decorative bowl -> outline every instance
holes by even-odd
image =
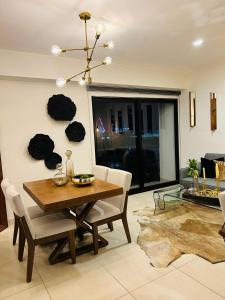
[[[65,175],[64,177],[58,177],[52,178],[53,181],[55,185],[60,186],[62,186],[68,183],[68,179]]]
[[[94,182],[95,178],[96,177],[92,174],[79,174],[72,177],[72,182],[76,185],[82,186],[87,185],[88,185]]]

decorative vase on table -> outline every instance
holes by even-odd
[[[68,179],[65,173],[63,173],[63,168],[61,163],[58,163],[56,167],[58,171],[54,176],[54,178],[52,179],[54,183],[58,186],[62,186],[66,184],[68,181]]]
[[[187,163],[188,165],[188,176],[193,178],[193,192],[195,193],[199,191],[198,177],[199,173],[198,167],[198,163],[196,159],[189,159]]]
[[[67,158],[66,163],[66,175],[68,178],[68,180],[72,181],[71,180],[74,176],[75,175],[74,170],[73,162],[71,158],[72,152],[71,150],[67,150],[66,153]]]
[[[193,176],[193,190],[195,193],[199,191],[198,177],[197,176]]]

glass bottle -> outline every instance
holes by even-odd
[[[67,179],[71,181],[72,177],[74,177],[75,173],[74,175],[74,169],[73,162],[71,158],[72,152],[71,150],[67,150],[66,153],[67,158],[66,163],[66,176],[69,178]]]
[[[62,172],[63,168],[61,163],[60,163],[56,165],[56,167],[58,171],[54,176],[54,178],[52,179],[55,184],[59,186],[65,185],[68,181],[68,179],[65,173]]]

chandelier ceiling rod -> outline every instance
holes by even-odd
[[[107,65],[111,64],[112,60],[111,57],[107,57],[99,64],[95,66],[91,67],[90,66],[94,53],[95,49],[98,48],[107,48],[111,49],[115,46],[114,45],[113,41],[110,41],[101,45],[97,46],[97,43],[101,35],[104,31],[104,25],[102,24],[98,24],[97,27],[94,43],[92,47],[89,47],[88,38],[88,34],[87,21],[91,19],[91,14],[87,12],[83,12],[79,14],[80,19],[84,21],[85,25],[85,46],[82,48],[61,48],[57,45],[53,45],[51,51],[53,55],[57,56],[68,51],[85,51],[86,53],[86,66],[85,70],[81,72],[66,79],[62,78],[57,78],[56,83],[59,87],[63,87],[66,83],[71,81],[74,78],[82,74],[82,78],[79,82],[80,85],[84,85],[86,82],[86,78],[88,74],[88,84],[92,83],[91,73],[90,75],[91,71],[92,70],[99,67],[103,65]]]

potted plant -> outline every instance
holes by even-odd
[[[198,178],[199,172],[198,167],[198,163],[196,159],[189,159],[187,163],[188,165],[188,175],[189,177],[193,177],[193,181],[194,191],[198,191],[199,188],[198,183]]]

